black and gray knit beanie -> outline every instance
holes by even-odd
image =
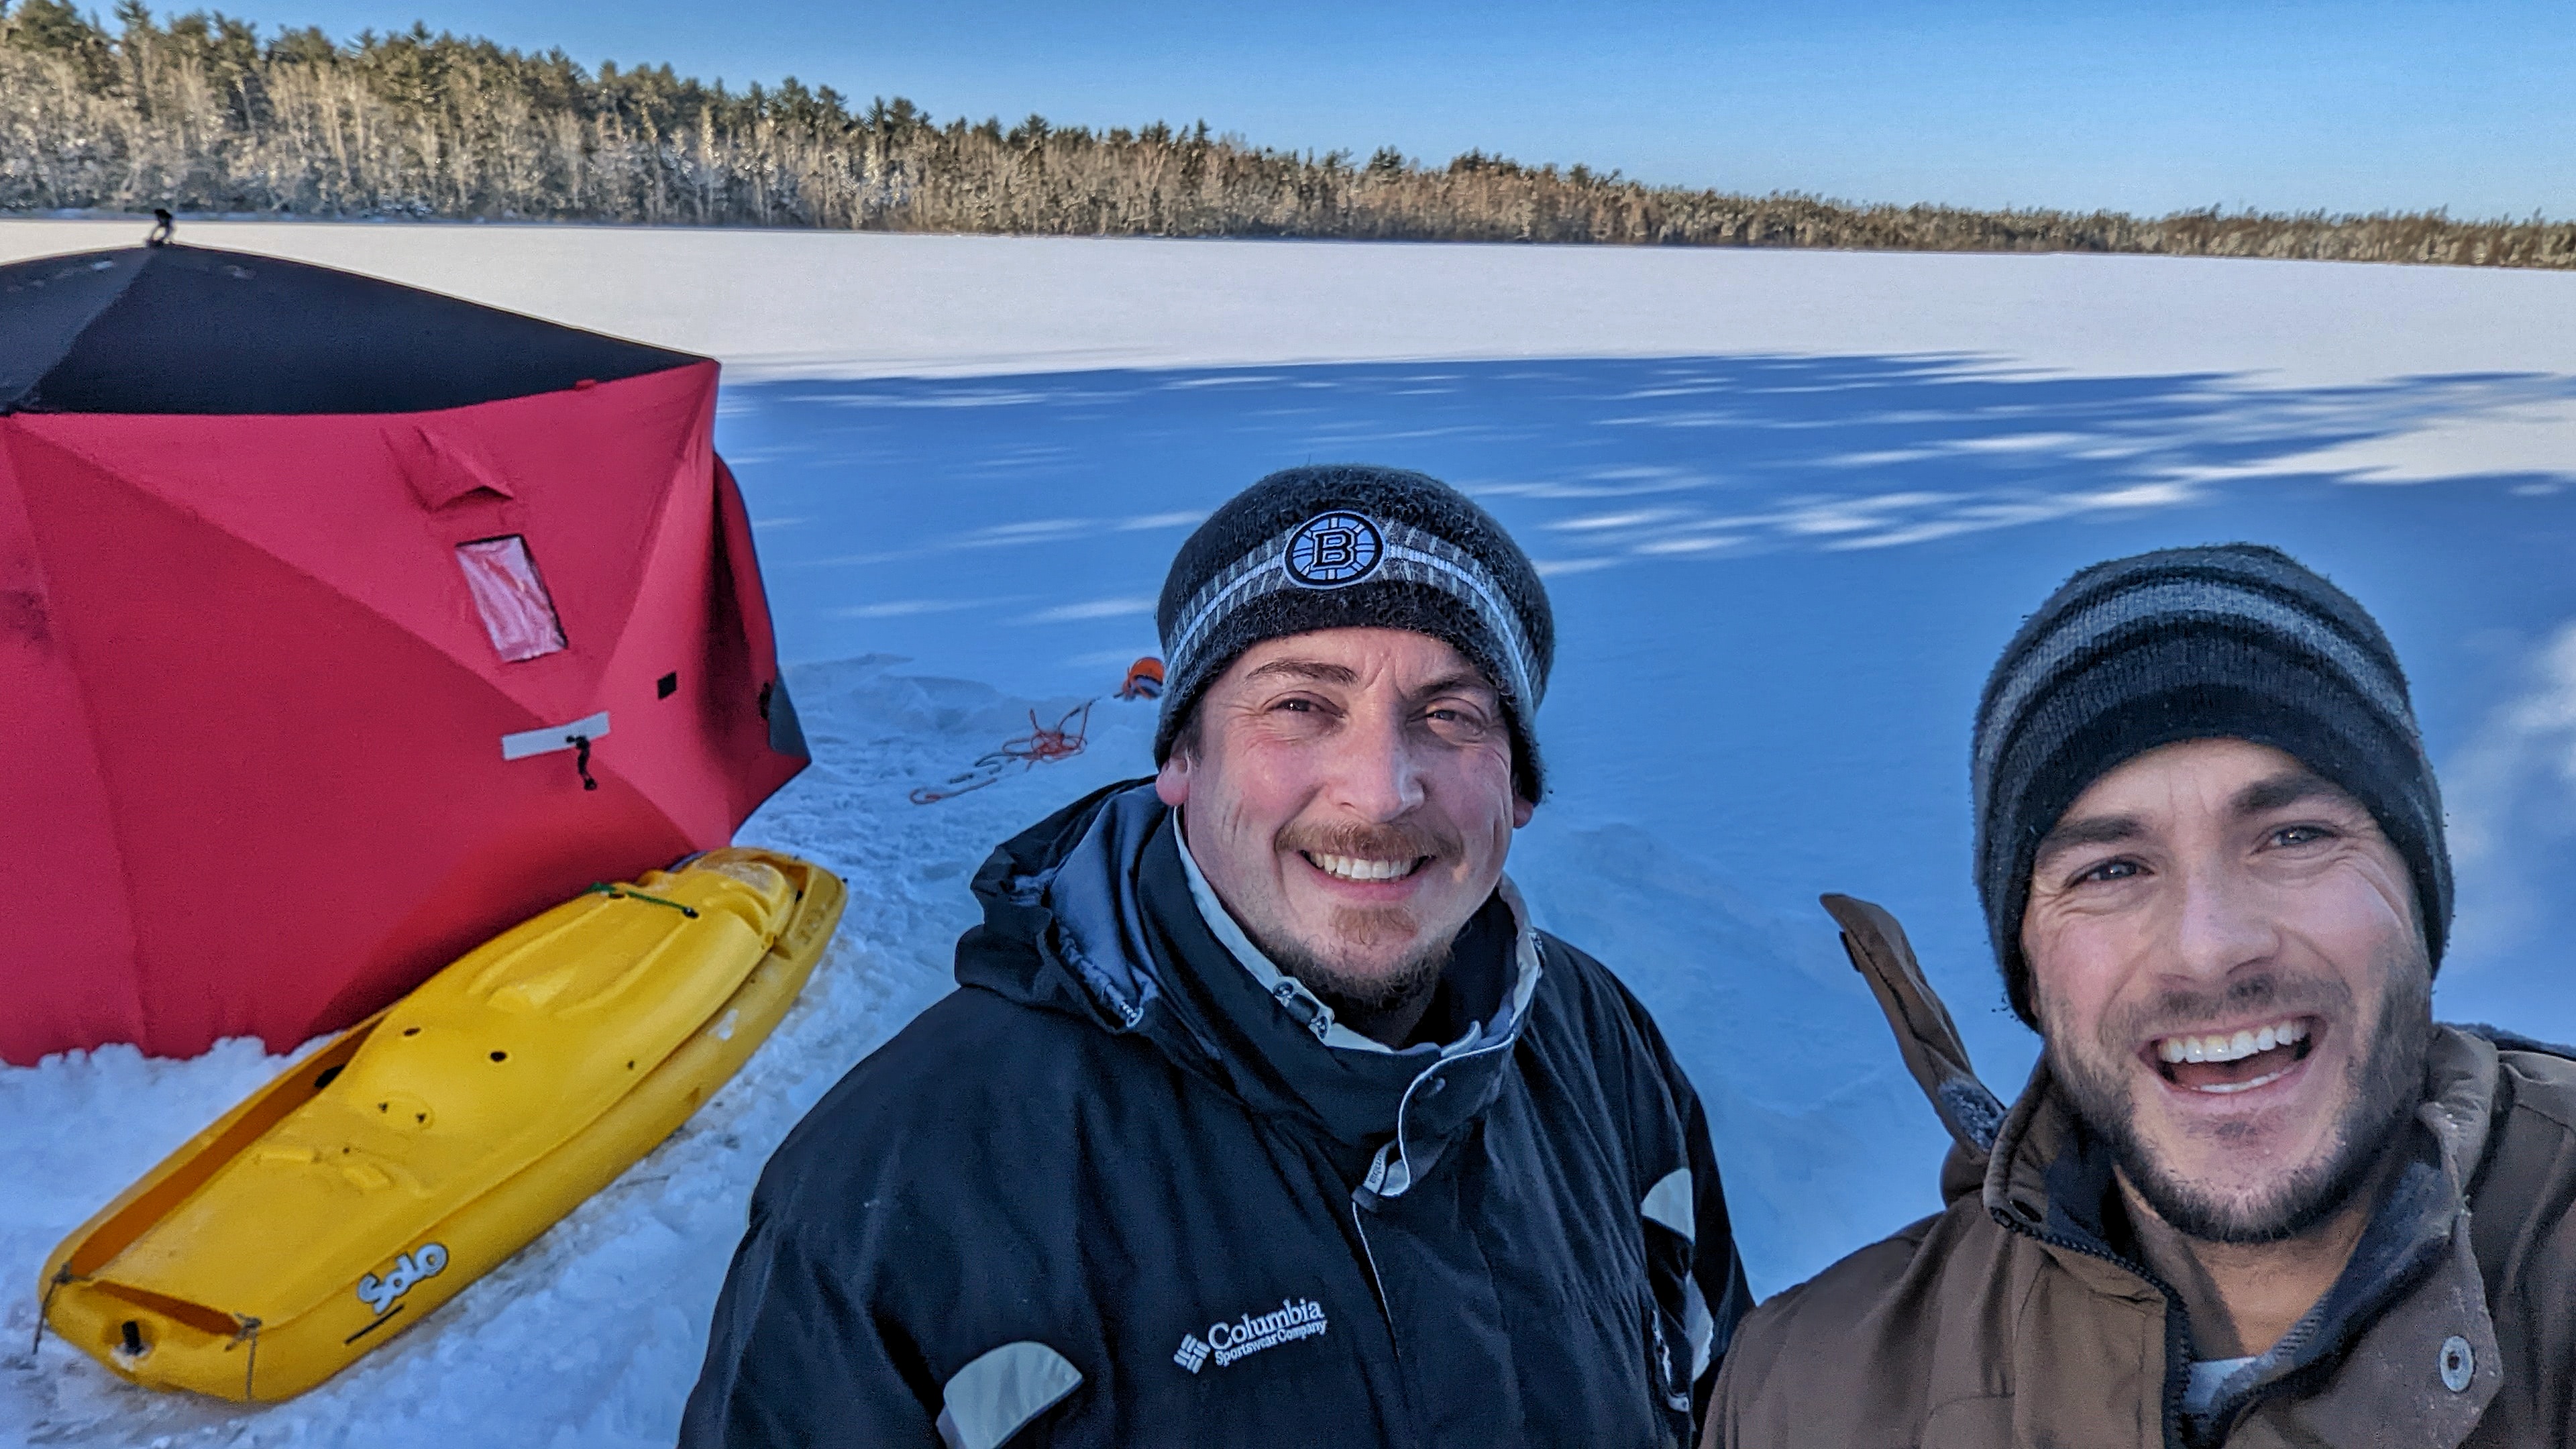
[[[1162,589],[1156,617],[1168,673],[1154,749],[1157,765],[1166,760],[1204,690],[1245,650],[1269,638],[1341,627],[1401,628],[1445,640],[1483,671],[1500,696],[1513,741],[1515,786],[1525,800],[1540,800],[1543,778],[1532,725],[1553,661],[1553,622],[1544,587],[1527,556],[1493,518],[1455,489],[1420,473],[1362,465],[1327,465],[1292,468],[1265,477],[1220,507],[1182,546]]]
[[[1977,714],[1972,768],[1978,885],[2011,1004],[2026,1023],[2038,1026],[2019,937],[2037,845],[2086,787],[2130,758],[2166,744],[2200,738],[2237,738],[2281,749],[2364,803],[2410,869],[2430,960],[2438,968],[2450,922],[2452,883],[2437,786],[2420,740],[2404,676],[2389,642],[2367,611],[2331,583],[2276,549],[2242,543],[2152,552],[2099,564],[2073,575],[2022,626],[1992,671]]]

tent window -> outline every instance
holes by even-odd
[[[505,663],[529,660],[563,650],[567,644],[554,606],[522,535],[511,535],[457,545],[457,558],[491,643]]]

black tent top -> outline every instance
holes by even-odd
[[[272,257],[165,244],[43,258],[0,266],[0,412],[262,415],[431,411],[563,390],[585,381],[607,382],[697,363],[701,358],[597,334],[365,276]]]

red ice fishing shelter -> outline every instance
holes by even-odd
[[[579,890],[718,845],[806,761],[781,681],[742,498],[712,446],[717,364],[343,272],[254,255],[161,244],[0,266],[0,901],[0,1058],[24,1064],[52,1051],[126,1040],[159,1055],[192,1055],[225,1035],[256,1034],[277,1050],[381,1008],[472,945]]]

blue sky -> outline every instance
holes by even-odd
[[[561,47],[583,63],[658,61],[737,84],[791,74],[855,97],[906,95],[939,116],[1027,116],[1098,126],[1201,119],[1265,145],[1365,152],[1386,144],[1434,162],[1475,146],[1528,160],[1615,167],[1650,181],[1879,200],[2166,210],[2209,205],[2341,210],[2448,208],[2456,215],[2576,215],[2576,7],[2567,0],[2177,0],[2173,4],[1818,1],[1762,3],[1282,0],[1256,5],[1006,0],[859,7],[812,0],[620,0],[232,0],[262,24],[314,23],[337,35],[426,23],[527,48]]]

